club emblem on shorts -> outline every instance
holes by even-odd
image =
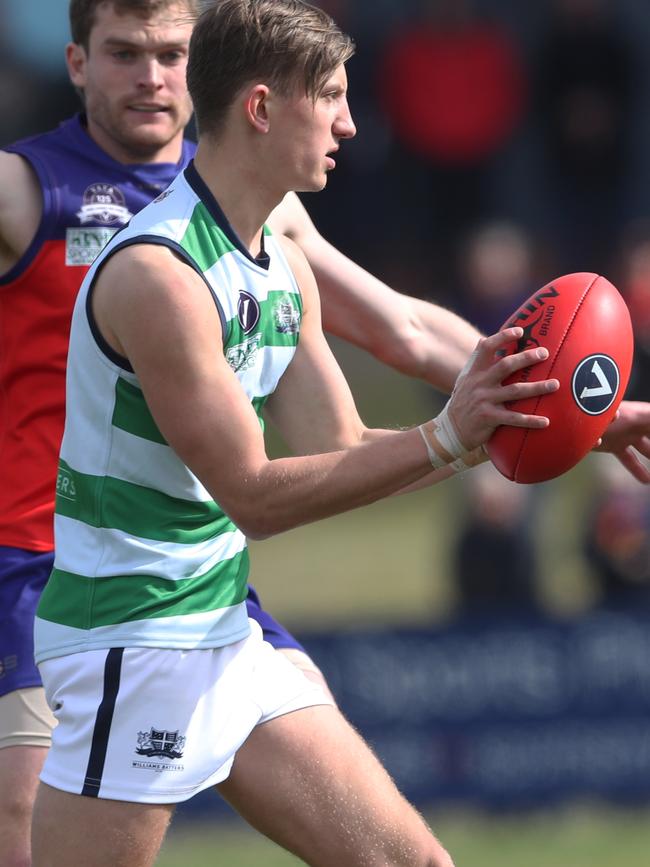
[[[260,317],[260,309],[258,301],[254,296],[247,292],[242,290],[239,294],[237,313],[238,320],[244,334],[247,334],[254,329],[258,322]]]
[[[572,390],[575,401],[584,412],[590,415],[599,415],[606,411],[613,403],[619,390],[620,376],[618,368],[614,360],[607,355],[599,354],[593,354],[582,360],[577,366],[572,379]]]
[[[276,331],[280,333],[289,334],[294,334],[299,331],[300,321],[300,313],[291,296],[283,294],[273,307],[273,315]]]
[[[138,732],[138,746],[135,751],[136,753],[150,757],[157,756],[173,759],[177,759],[182,757],[186,738],[179,734],[178,730],[171,732],[167,730],[157,730],[152,727],[149,732]]]
[[[83,197],[83,203],[77,215],[82,224],[94,221],[108,224],[115,223],[126,224],[133,215],[127,208],[124,195],[118,187],[107,183],[95,183],[86,188]]]

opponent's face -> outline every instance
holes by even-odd
[[[275,125],[280,138],[279,146],[285,150],[282,161],[276,164],[285,166],[294,178],[287,178],[287,189],[298,191],[320,191],[327,183],[327,172],[335,168],[336,163],[333,154],[338,150],[340,140],[353,137],[356,133],[347,101],[347,78],[345,67],[341,64],[328,79],[315,101],[310,97],[302,94],[281,100],[280,122]]]
[[[191,104],[185,81],[188,46],[192,28],[186,8],[181,2],[147,19],[131,14],[116,14],[112,3],[108,2],[98,7],[94,26],[90,34],[88,50],[77,44],[70,44],[67,49],[68,68],[73,84],[84,91],[88,128],[93,139],[114,158],[122,162],[175,162],[179,159],[183,130],[191,116]]]

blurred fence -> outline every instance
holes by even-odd
[[[625,804],[648,802],[650,793],[650,612],[602,612],[567,622],[548,619],[472,619],[435,629],[338,633],[307,636],[305,644],[326,675],[343,711],[373,746],[405,795],[420,806],[455,803],[501,809],[541,807],[572,799],[597,798]],[[221,802],[205,793],[182,807],[182,815],[199,814]]]

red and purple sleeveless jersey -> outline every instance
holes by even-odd
[[[195,144],[185,140],[180,163],[122,164],[113,160],[96,145],[86,132],[82,116],[75,116],[52,131],[13,144],[3,149],[27,159],[39,180],[43,197],[43,215],[36,235],[20,261],[0,279],[0,544],[35,551],[53,550],[53,512],[58,455],[64,422],[65,370],[70,320],[75,297],[86,271],[107,240],[139,210],[166,187],[194,154]]]

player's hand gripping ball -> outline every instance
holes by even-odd
[[[569,470],[593,448],[615,416],[629,379],[633,355],[633,330],[627,306],[617,289],[604,277],[590,273],[575,273],[560,277],[534,293],[502,327],[519,326],[524,330],[523,338],[505,350],[507,354],[542,345],[550,351],[548,359],[515,374],[505,382],[558,379],[561,387],[554,393],[511,403],[512,408],[520,412],[547,416],[551,422],[547,428],[539,431],[500,425],[487,443],[487,451],[492,462],[504,476],[519,483],[535,483],[551,479]]]

